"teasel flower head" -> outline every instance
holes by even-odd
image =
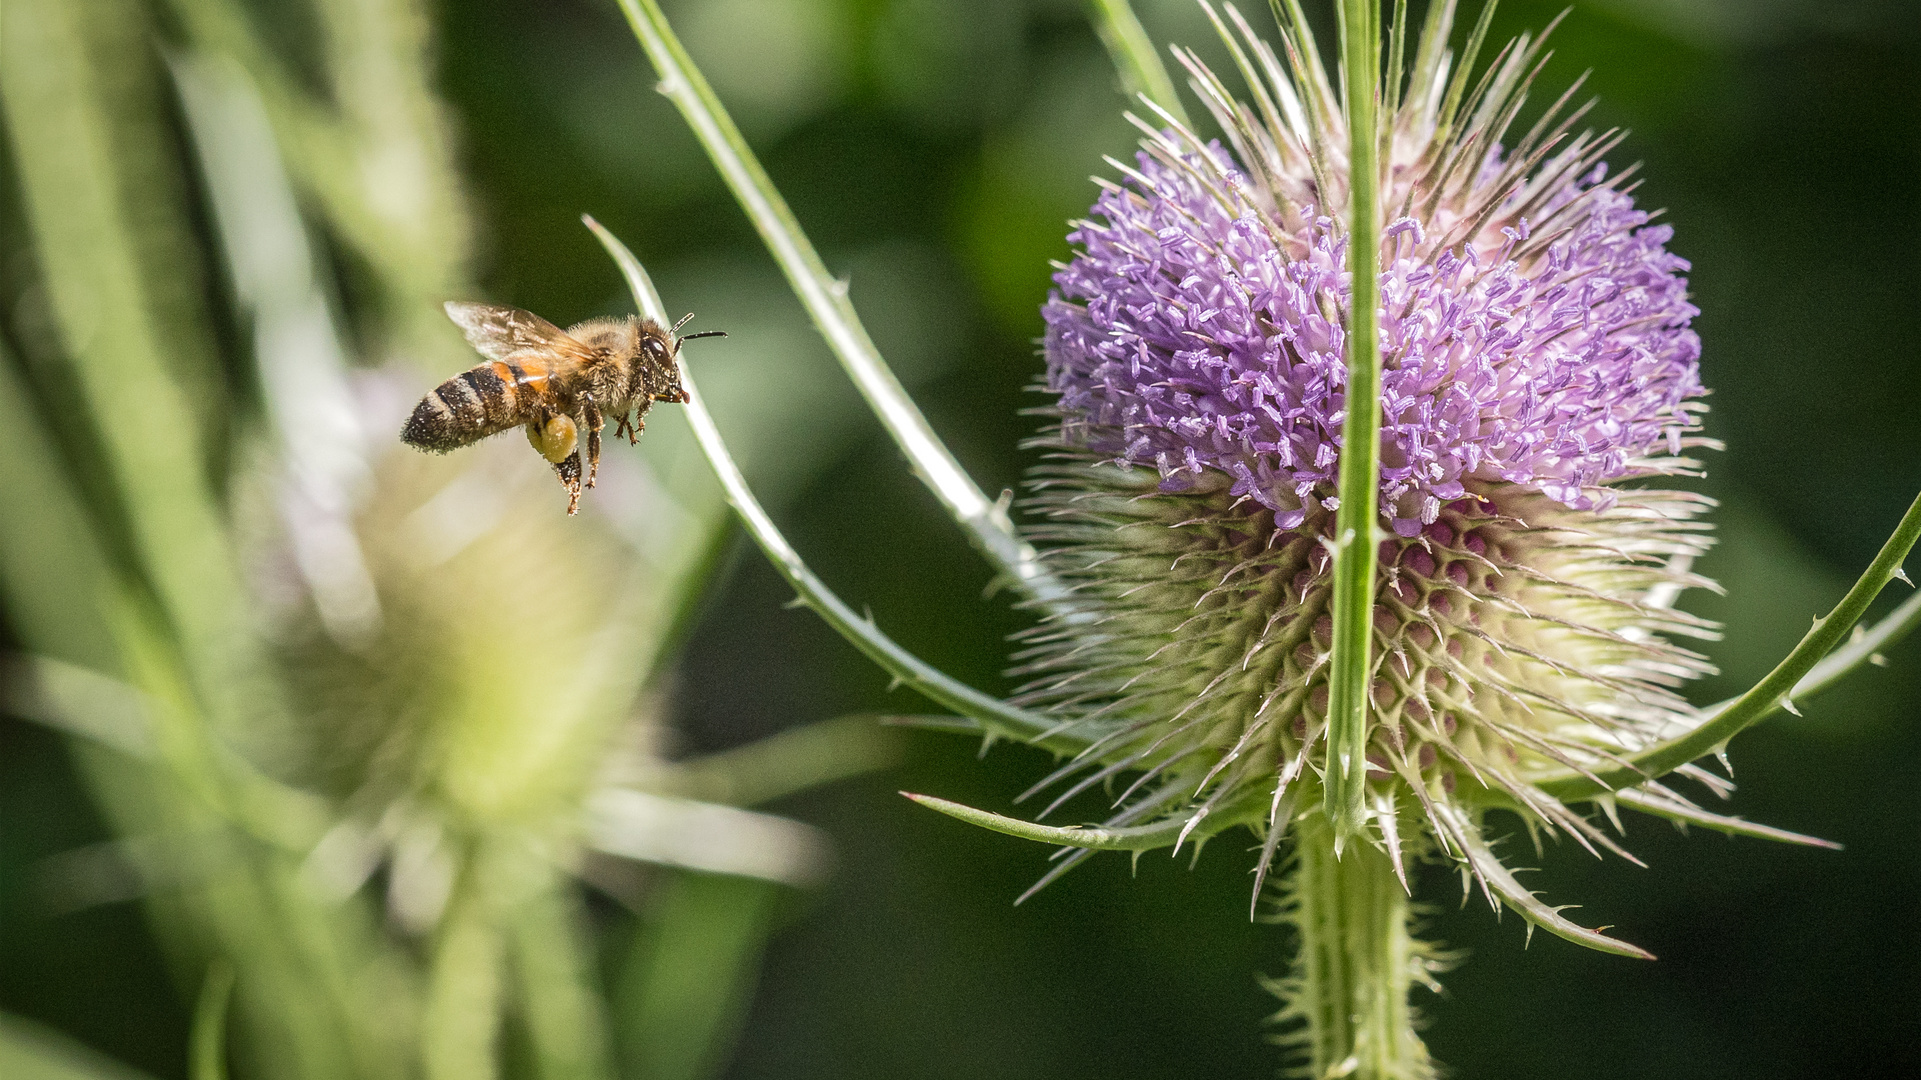
[[[1517,39],[1471,85],[1472,45],[1451,76],[1444,18],[1422,37],[1405,80],[1383,80],[1379,145],[1380,517],[1366,770],[1367,841],[1402,874],[1414,855],[1457,861],[1490,891],[1545,926],[1598,947],[1637,951],[1575,926],[1516,886],[1482,834],[1482,813],[1496,805],[1595,850],[1618,849],[1608,832],[1534,784],[1535,777],[1603,769],[1695,722],[1679,688],[1709,668],[1683,641],[1713,636],[1713,627],[1672,607],[1708,537],[1703,498],[1662,484],[1693,469],[1703,404],[1684,262],[1605,157],[1620,135],[1580,133],[1571,90],[1527,133],[1503,140],[1543,60],[1539,38]],[[1034,539],[1075,592],[1026,642],[1023,698],[1093,744],[1048,779],[1059,800],[1122,776],[1113,827],[1261,808],[1264,877],[1289,827],[1324,827],[1319,789],[1328,767],[1331,547],[1347,414],[1347,115],[1301,26],[1284,27],[1278,54],[1230,10],[1218,25],[1251,89],[1243,101],[1190,53],[1175,50],[1226,140],[1205,140],[1165,112],[1149,123],[1135,163],[1115,162],[1044,307],[1048,459],[1033,476]],[[1662,811],[1693,807],[1681,794],[1655,783],[1633,797]]]

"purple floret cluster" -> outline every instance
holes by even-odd
[[[1532,254],[1526,221],[1445,251],[1432,251],[1422,223],[1403,217],[1384,229],[1381,254],[1382,426],[1381,508],[1398,533],[1411,536],[1475,480],[1524,484],[1573,509],[1605,509],[1612,498],[1603,484],[1651,471],[1650,458],[1680,452],[1682,434],[1694,425],[1687,403],[1703,394],[1682,259],[1665,250],[1672,230],[1652,225],[1626,194],[1603,188],[1599,167],[1556,198],[1550,209],[1586,192],[1567,232]],[[1213,147],[1217,160],[1181,172],[1144,153],[1129,188],[1107,191],[1070,239],[1078,250],[1044,309],[1046,366],[1069,443],[1118,462],[1158,468],[1164,491],[1180,491],[1209,469],[1231,476],[1234,492],[1275,510],[1280,527],[1293,528],[1318,504],[1333,509],[1345,404],[1342,313],[1348,302],[1344,231],[1331,219],[1310,217],[1281,247],[1266,220],[1200,179],[1207,172],[1237,180],[1225,151]]]

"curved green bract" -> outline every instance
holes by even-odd
[[[1594,950],[1631,958],[1653,960],[1655,955],[1639,947],[1608,936],[1597,929],[1583,927],[1559,915],[1561,909],[1544,903],[1518,881],[1480,836],[1478,830],[1470,825],[1452,830],[1451,835],[1461,844],[1464,855],[1484,887],[1523,916],[1528,922],[1564,939]]]
[[[847,298],[846,284],[833,278],[719,100],[676,37],[655,0],[620,0],[621,8],[661,79],[658,88],[678,108],[746,213],[841,364],[921,478],[980,549],[1023,591],[1046,604],[1066,599],[1066,588],[1043,566],[1033,548],[1016,536],[1003,510],[985,495],[944,445],[881,356]]]
[[[1880,662],[1880,652],[1898,643],[1921,624],[1921,592],[1917,592],[1872,628],[1856,636],[1814,667],[1795,687],[1790,699],[1797,700],[1813,696],[1840,681],[1863,664]],[[1731,704],[1734,699],[1713,706],[1710,712],[1718,712]]]
[[[1724,833],[1832,850],[1842,850],[1841,844],[1823,839],[1723,815],[1718,815],[1679,803],[1653,797],[1638,789],[1625,789],[1610,796],[1622,805],[1684,825],[1696,825]]]
[[[699,444],[726,493],[726,497],[758,546],[799,595],[800,600],[822,617],[838,633],[894,677],[931,700],[979,723],[988,731],[1065,753],[1077,752],[1087,744],[1081,739],[1054,733],[1055,720],[1010,705],[954,679],[904,649],[877,628],[871,620],[858,615],[815,576],[759,504],[729,452],[691,376],[683,370],[681,378],[689,399],[685,409]],[[589,216],[582,218],[620,268],[641,313],[664,324],[672,324],[645,270],[625,245]]]

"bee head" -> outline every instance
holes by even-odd
[[[679,368],[674,356],[663,352],[663,358],[657,369],[657,388],[653,395],[655,401],[685,404],[691,400],[681,381]]]

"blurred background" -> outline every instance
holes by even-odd
[[[0,548],[6,717],[0,719],[0,1007],[14,1076],[185,1076],[210,963],[237,969],[236,1074],[305,1076],[1154,1077],[1273,1074],[1261,974],[1285,969],[1288,942],[1245,918],[1248,858],[1226,835],[1197,859],[1100,857],[1016,909],[1047,852],[911,807],[900,788],[1003,811],[1049,762],[1025,748],[831,722],[852,713],[927,711],[808,613],[726,520],[672,406],[656,410],[638,452],[616,443],[579,520],[520,440],[429,460],[391,438],[415,398],[474,359],[436,308],[453,296],[524,306],[561,324],[631,309],[615,269],[577,219],[591,212],[645,261],[669,306],[732,336],[686,353],[751,480],[818,573],[915,652],[978,687],[1004,690],[1005,638],[1024,621],[861,404],[648,67],[614,0],[6,0],[0,54],[7,138],[0,152]],[[1692,276],[1717,453],[1702,487],[1723,502],[1709,574],[1728,590],[1685,603],[1729,627],[1701,703],[1743,690],[1841,594],[1920,487],[1921,11],[1900,0],[1581,0],[1558,31],[1544,84],[1555,92],[1590,67],[1595,126],[1633,129],[1613,165],[1645,160],[1641,206],[1664,207]],[[1734,743],[1735,814],[1845,843],[1839,854],[1628,822],[1643,869],[1550,846],[1528,883],[1661,957],[1646,965],[1588,952],[1495,918],[1434,867],[1420,883],[1436,935],[1465,956],[1426,1009],[1434,1055],[1461,1076],[1898,1077],[1921,1071],[1921,646],[1908,640],[1879,667]],[[1132,150],[1114,67],[1074,0],[680,0],[662,6],[936,429],[989,493],[1019,485],[1047,276],[1106,156]],[[1150,34],[1212,53],[1212,31],[1188,0],[1138,3]],[[1494,39],[1546,24],[1562,0],[1506,0]]]

